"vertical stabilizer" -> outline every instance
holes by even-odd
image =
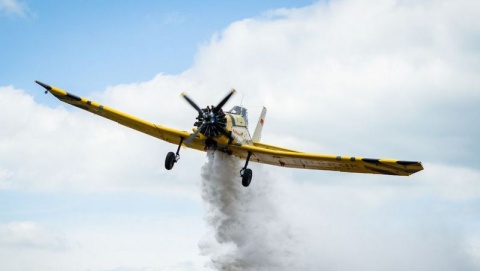
[[[252,140],[254,142],[260,142],[262,130],[263,127],[266,114],[266,110],[267,111],[265,107],[263,107],[261,114],[254,132]]]

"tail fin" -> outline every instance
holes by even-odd
[[[252,140],[254,142],[260,142],[262,130],[265,118],[266,112],[267,111],[265,107],[263,107],[261,114],[254,132]]]

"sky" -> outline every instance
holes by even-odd
[[[478,118],[480,114],[480,22],[480,1],[454,1],[348,0],[332,1],[244,1],[237,3],[178,1],[174,3],[117,1],[28,1],[0,0],[0,235],[0,270],[96,270],[100,271],[167,270],[474,270],[480,269],[480,152]],[[316,153],[421,161],[426,169],[409,177],[383,176],[289,169],[251,163],[253,178],[250,188],[242,188],[238,172],[243,162],[219,153],[205,153],[182,148],[180,160],[170,172],[164,169],[164,156],[177,147],[64,104],[42,90],[33,80],[39,80],[147,120],[173,128],[189,130],[197,113],[178,95],[185,91],[200,105],[216,104],[233,86],[238,92],[225,107],[241,103],[249,109],[250,125],[254,125],[263,105],[268,109],[261,142]]]
[[[216,1],[143,1],[139,4],[135,1],[63,1],[20,1],[2,0],[0,6],[1,10],[0,25],[2,60],[0,83],[4,85],[12,84],[23,89],[30,87],[32,80],[54,81],[67,87],[78,89],[86,93],[93,91],[101,91],[107,86],[123,83],[143,82],[149,80],[159,73],[178,74],[189,68],[193,62],[199,45],[208,43],[213,34],[219,32],[233,21],[258,16],[272,9],[305,5],[313,1],[254,1],[227,3]]]

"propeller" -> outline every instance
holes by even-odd
[[[191,99],[184,93],[180,94],[183,96],[188,103],[198,111],[200,115],[203,113],[201,108]]]
[[[215,106],[208,106],[202,109],[190,98],[184,93],[182,93],[183,98],[199,113],[197,120],[193,125],[199,128],[186,139],[185,144],[188,146],[195,137],[200,133],[210,138],[216,138],[222,135],[227,134],[226,126],[227,122],[226,116],[222,108],[228,101],[236,91],[233,89]]]
[[[226,103],[236,91],[235,89],[231,89],[228,95],[223,99],[219,102],[219,103],[213,110],[214,113],[217,113]]]

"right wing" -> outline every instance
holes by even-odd
[[[100,116],[111,120],[135,130],[168,142],[177,145],[179,144],[182,138],[185,139],[191,136],[189,132],[174,129],[149,122],[95,102],[75,95],[53,86],[48,85],[38,81],[34,81],[43,87],[61,101]],[[205,149],[201,138],[196,136],[188,147],[203,151]]]
[[[235,156],[244,159],[251,153],[250,161],[284,167],[306,169],[326,170],[356,173],[363,173],[393,175],[408,176],[424,169],[421,162],[413,161],[404,161],[392,159],[378,159],[322,154],[317,154],[301,152],[262,143],[254,143],[254,145],[231,145],[230,148]]]

